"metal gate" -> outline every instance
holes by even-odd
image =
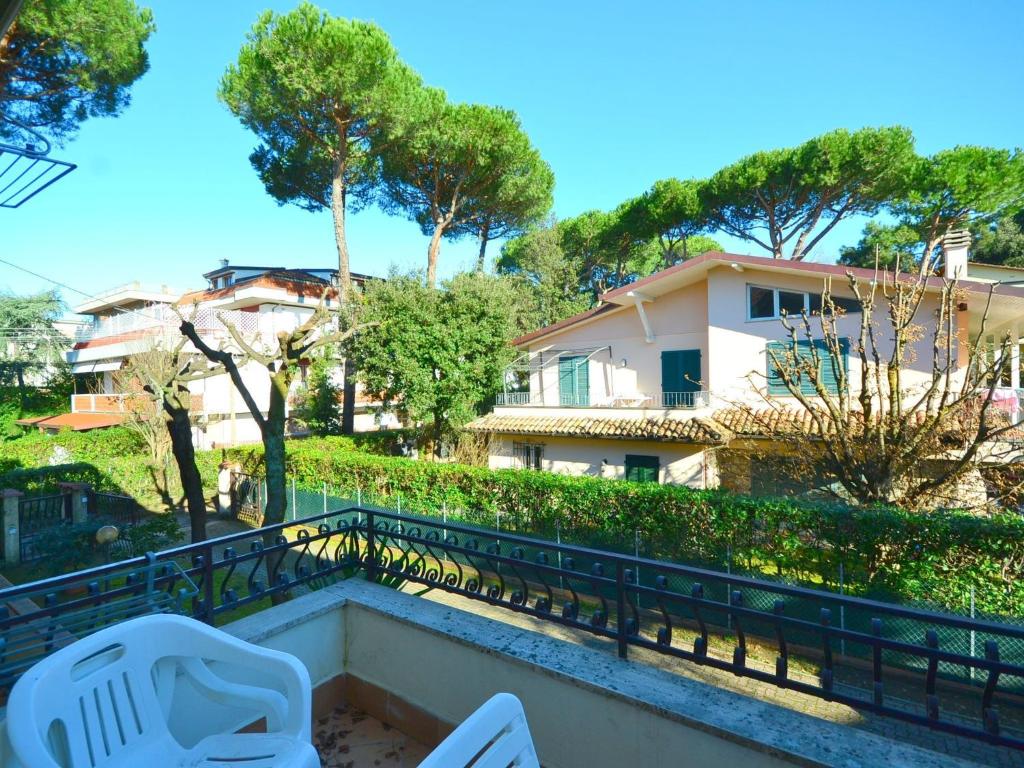
[[[236,518],[254,527],[259,527],[263,526],[265,495],[264,478],[240,473],[232,473],[231,496],[233,513]]]
[[[22,563],[38,559],[43,555],[37,552],[37,543],[51,529],[64,524],[70,524],[72,520],[71,504],[72,498],[70,494],[56,494],[46,496],[23,498],[19,500],[20,558]]]

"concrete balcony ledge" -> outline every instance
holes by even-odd
[[[973,763],[790,710],[631,661],[353,578],[224,626],[224,630],[245,640],[295,654],[307,665],[316,690],[315,709],[347,691],[365,698],[358,704],[382,720],[399,711],[399,730],[418,722],[417,738],[431,746],[453,727],[496,691],[510,691],[522,699],[543,765],[553,768],[629,765],[802,766],[963,768]],[[382,702],[374,713],[374,696]]]

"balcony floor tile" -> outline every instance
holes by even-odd
[[[321,765],[325,768],[405,768],[418,765],[430,751],[428,747],[412,739],[391,726],[376,719],[361,710],[348,706],[339,706],[328,716],[318,719],[314,724],[313,740],[321,759]]]

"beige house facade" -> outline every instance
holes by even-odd
[[[735,461],[722,461],[722,449],[735,449],[751,437],[738,428],[737,410],[797,404],[771,372],[769,348],[788,336],[781,317],[807,311],[820,338],[816,313],[826,281],[845,313],[837,319],[839,337],[856,340],[862,313],[847,282],[847,267],[711,252],[603,295],[598,307],[516,339],[519,357],[506,376],[506,387],[492,412],[469,425],[470,430],[490,435],[490,468],[515,468],[712,488],[724,484],[742,491],[773,480],[735,470]],[[959,344],[955,354],[966,363],[968,344],[982,332],[996,339],[1008,331],[1012,337],[1010,374],[1000,385],[1001,402],[1015,414],[1024,406],[1020,348],[1024,340],[1024,286],[1000,284],[1024,279],[1024,271],[968,264],[966,251],[949,250],[947,261],[957,273],[963,298],[953,319]],[[926,332],[911,357],[906,383],[910,390],[931,380],[931,341]],[[937,309],[944,276],[929,278],[929,292],[917,316],[926,325]],[[859,357],[851,354],[845,358],[851,387],[859,380]],[[865,290],[876,276],[873,270],[852,269]],[[984,330],[980,324],[993,283],[998,283]],[[877,329],[887,328],[884,300],[873,320]]]

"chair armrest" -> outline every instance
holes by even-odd
[[[305,666],[295,657],[289,654],[257,646],[202,624],[189,620],[189,628],[193,634],[189,641],[189,648],[193,656],[209,661],[223,662],[232,666],[253,669],[273,676],[282,682],[286,690],[287,710],[281,722],[283,732],[307,741],[311,741],[312,695],[309,674]]]
[[[285,725],[289,712],[289,701],[279,692],[268,688],[231,682],[215,675],[201,659],[183,657],[178,660],[199,691],[215,702],[230,706],[250,704],[266,710],[269,731],[285,731]]]

